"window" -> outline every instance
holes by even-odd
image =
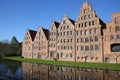
[[[115,29],[116,33],[118,31],[120,31],[120,27],[118,26],[116,26]]]
[[[63,53],[61,53],[61,59],[63,57]]]
[[[65,32],[63,34],[65,37]]]
[[[89,22],[89,26],[91,26],[91,22]]]
[[[89,20],[90,19],[90,15],[88,15]]]
[[[112,35],[110,35],[110,40],[113,40],[114,38],[114,36]]]
[[[92,21],[92,25],[94,25],[94,21]]]
[[[116,37],[117,40],[120,39],[120,34],[117,34]]]
[[[85,43],[89,42],[89,39],[87,38],[85,38]]]
[[[79,23],[79,27],[80,29],[80,25]]]
[[[84,26],[82,22],[82,28]]]
[[[72,31],[70,32],[71,34],[72,36]]]
[[[62,25],[60,29],[62,30]]]
[[[64,51],[66,48],[66,46],[64,46]]]
[[[99,49],[98,45],[95,45],[95,50],[99,50]]]
[[[115,24],[119,24],[118,18],[115,18]]]
[[[66,41],[68,40],[64,39],[64,43],[66,43]]]
[[[93,48],[93,45],[90,45],[90,49],[92,52]]]
[[[84,20],[87,20],[87,15],[85,15],[84,18]]]
[[[77,37],[79,32],[80,31],[76,31]]]
[[[93,38],[91,36],[90,38],[90,42],[93,42]]]
[[[69,39],[67,41],[69,44]]]
[[[61,35],[62,37],[62,33],[61,31]]]
[[[66,20],[65,21],[64,19],[63,24],[66,24]]]
[[[85,30],[85,35],[88,35],[88,30]]]
[[[71,52],[70,57],[72,57],[72,53]]]
[[[98,41],[98,37],[96,35],[95,37],[95,41]]]
[[[83,20],[83,17],[81,17],[81,20]]]
[[[81,45],[81,51],[85,50],[84,49],[83,45],[82,47]]]
[[[79,38],[77,38],[77,43],[79,43]]]
[[[84,42],[84,40],[85,39],[81,38],[81,42]]]
[[[89,46],[85,46],[85,51],[89,51]]]
[[[64,31],[66,28],[66,26],[64,26]]]
[[[67,29],[69,29],[69,25],[67,25]]]
[[[62,40],[61,38],[61,42],[62,44]]]
[[[84,9],[84,14],[87,13],[87,9]]]
[[[85,27],[88,26],[88,22],[85,22]]]

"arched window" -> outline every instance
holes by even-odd
[[[114,39],[114,35],[110,35],[110,40],[113,40]]]
[[[95,45],[95,50],[99,50],[99,49],[98,45]]]
[[[84,18],[84,20],[87,20],[87,15],[85,15]]]
[[[88,35],[88,30],[85,30],[85,35]]]
[[[98,36],[95,36],[95,41],[98,41]]]
[[[120,39],[120,34],[117,34],[116,37],[117,41],[118,40]]]
[[[88,26],[88,22],[85,22],[85,27]]]
[[[89,51],[89,46],[85,46],[85,51]]]
[[[87,9],[84,9],[84,14],[87,13]]]
[[[85,38],[85,43],[89,42],[89,39],[87,38]]]

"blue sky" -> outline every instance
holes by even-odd
[[[64,14],[67,14],[71,19],[76,20],[79,13],[80,13],[80,9],[82,5],[83,2],[88,1],[92,6],[93,10],[95,10],[97,15],[105,22],[110,21],[111,19],[111,14],[114,12],[120,12],[120,0],[0,0],[0,41],[1,41],[5,39],[11,40],[12,36],[16,36],[19,42],[22,42],[27,28],[32,29],[37,31],[38,27],[41,26],[45,28],[49,29],[51,22],[51,20],[55,20],[59,22]]]

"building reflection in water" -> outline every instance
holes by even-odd
[[[60,66],[52,65],[38,64],[36,63],[22,62],[22,70],[23,80],[120,80],[120,71],[105,70],[97,69],[90,69],[86,68],[72,67]]]

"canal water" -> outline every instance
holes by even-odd
[[[0,60],[0,80],[120,80],[120,71],[109,70],[95,69],[85,68],[75,67],[71,67],[52,65],[40,64],[27,62],[23,62],[8,60]]]

